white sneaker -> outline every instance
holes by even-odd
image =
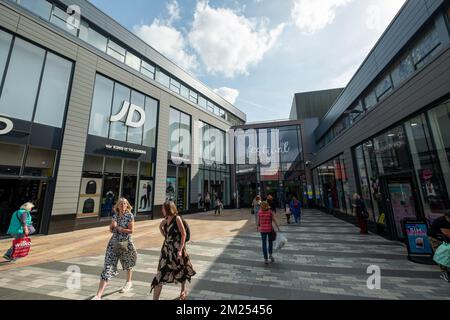
[[[129,291],[132,287],[132,282],[126,282],[125,286],[121,288],[120,293],[125,293]]]
[[[90,300],[101,300],[101,298],[96,295]]]

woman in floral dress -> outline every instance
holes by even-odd
[[[174,283],[181,283],[180,301],[187,298],[187,292],[185,288],[186,280],[191,281],[191,277],[197,273],[194,271],[185,247],[186,233],[182,219],[178,215],[176,206],[172,201],[168,201],[164,205],[163,211],[165,216],[159,227],[161,233],[165,238],[162,248],[157,273],[151,284],[151,292],[155,289],[153,299],[158,301],[163,284]]]

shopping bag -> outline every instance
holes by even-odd
[[[13,251],[10,258],[14,259],[26,257],[29,253],[31,246],[31,239],[28,237],[22,237],[24,238],[14,239],[12,245]]]
[[[277,239],[274,247],[275,251],[279,251],[280,250],[285,246],[288,241],[286,237],[283,234],[279,233],[278,234]]]
[[[448,243],[442,243],[436,250],[433,258],[436,263],[443,266],[450,267],[450,244]]]

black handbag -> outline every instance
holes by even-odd
[[[269,240],[273,242],[274,241],[275,241],[277,236],[277,232],[274,230],[272,230],[269,236]]]

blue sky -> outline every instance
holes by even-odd
[[[246,113],[249,122],[288,118],[294,93],[340,87],[345,86],[406,0],[193,0],[91,0],[91,2],[151,45]]]

